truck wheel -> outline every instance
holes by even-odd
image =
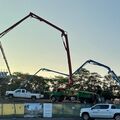
[[[62,102],[64,100],[64,96],[60,96],[58,100],[60,102]]]
[[[51,99],[52,102],[55,102],[57,100],[55,96],[52,96]]]
[[[84,103],[84,100],[80,98],[79,99],[80,103]]]
[[[83,120],[89,120],[90,118],[88,113],[83,113],[82,116]]]
[[[8,96],[9,99],[12,99],[13,97],[12,93],[11,95],[10,93]]]
[[[31,98],[32,100],[36,100],[36,96],[32,96]]]
[[[114,118],[116,120],[120,120],[120,114],[116,114]]]

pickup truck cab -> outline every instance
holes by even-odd
[[[85,120],[89,120],[90,118],[94,119],[97,118],[101,118],[105,119],[110,118],[111,119],[120,120],[120,107],[118,105],[112,104],[108,104],[104,103],[106,104],[97,104],[89,108],[81,108],[80,113],[80,117],[84,118],[82,119]]]
[[[45,97],[44,96],[44,95],[36,93],[32,93],[28,91],[25,89],[17,89],[13,91],[6,91],[6,94],[4,94],[10,98],[17,97],[22,98],[26,98],[37,99]]]

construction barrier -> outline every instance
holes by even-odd
[[[3,116],[12,116],[10,117],[14,116],[23,117],[24,115],[24,104],[1,104],[0,107],[1,108],[0,111],[1,114],[0,115]]]
[[[79,113],[81,108],[86,107],[90,107],[91,105],[80,104],[74,103],[59,103],[61,104],[55,103],[57,104],[49,103],[28,103],[22,104],[18,103],[20,104],[0,104],[0,117],[47,117],[60,118],[75,117],[79,117]]]
[[[92,106],[89,104],[85,104],[87,105],[83,104],[71,103],[65,103],[61,104],[53,104],[53,117],[65,117],[63,118],[67,117],[65,118],[72,117],[79,117],[80,109],[83,108]]]

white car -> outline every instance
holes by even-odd
[[[28,91],[25,89],[17,89],[13,91],[6,91],[6,96],[8,96],[10,98],[15,97],[22,98],[26,98],[37,99],[45,97],[44,96],[44,95],[36,93],[32,93]]]
[[[82,119],[85,120],[89,120],[91,117],[92,119],[99,118],[108,119],[108,118],[112,119],[112,118],[116,120],[120,120],[120,106],[113,104],[108,104],[104,103],[106,104],[97,104],[89,108],[81,108],[80,113],[80,117],[84,118]]]

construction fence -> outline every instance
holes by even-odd
[[[79,113],[81,108],[86,107],[90,107],[91,105],[80,104],[74,103],[59,103],[61,104],[57,103],[56,104],[50,103],[29,103],[21,104],[15,103],[17,104],[0,104],[0,117],[39,117],[43,118],[41,117],[50,118],[71,118],[69,117],[75,118],[79,117]]]

